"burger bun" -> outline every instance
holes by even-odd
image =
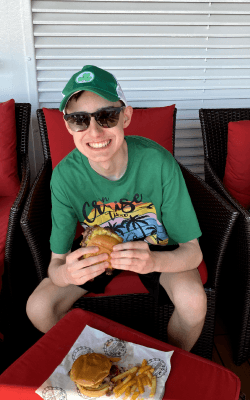
[[[97,389],[90,388],[86,388],[80,385],[81,384],[76,384],[76,385],[81,393],[86,396],[91,397],[100,397],[104,395],[108,392],[109,388],[109,385],[107,384],[101,385],[103,386]]]

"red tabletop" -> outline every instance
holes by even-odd
[[[62,361],[86,325],[93,327],[120,339],[164,351],[174,350],[171,360],[171,371],[166,386],[164,400],[238,400],[240,392],[240,379],[232,372],[227,369],[208,360],[192,354],[155,339],[96,314],[78,309],[74,309],[58,322],[54,327],[0,375],[0,399],[5,400],[19,399],[24,400],[38,400],[42,398],[34,392],[36,391]]]

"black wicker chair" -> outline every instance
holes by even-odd
[[[180,164],[203,234],[200,240],[201,247],[208,270],[208,281],[204,287],[208,298],[208,311],[203,331],[192,351],[200,356],[211,359],[212,357],[215,311],[215,307],[221,263],[234,225],[238,215],[234,208],[225,201],[200,178]],[[49,240],[51,229],[50,179],[52,171],[52,166],[45,117],[43,110],[39,109],[37,114],[44,156],[44,163],[32,187],[21,218],[21,225],[30,247],[38,277],[40,281],[47,276],[47,270],[50,260],[50,251]],[[115,296],[88,298],[82,297],[73,305],[104,316],[159,339],[167,342],[167,324],[172,314],[174,307],[170,300],[166,306],[157,306],[150,294],[131,294]],[[175,137],[175,125],[176,111],[175,109],[173,129],[173,145]]]
[[[5,248],[4,271],[2,279],[2,288],[0,296],[0,330],[4,335],[4,347],[8,353],[6,356],[8,364],[12,359],[8,345],[15,347],[11,342],[16,333],[17,327],[24,327],[24,321],[26,317],[25,307],[28,297],[37,285],[37,277],[34,271],[33,262],[30,251],[20,225],[21,214],[30,189],[30,170],[28,154],[29,131],[31,107],[30,103],[16,103],[15,108],[17,143],[17,151],[18,173],[21,183],[19,191],[10,211]],[[22,352],[22,344],[18,344],[14,358],[20,355],[18,351]],[[23,330],[19,328],[20,335]],[[1,363],[3,359],[1,356]]]
[[[233,231],[225,257],[222,272],[220,287],[219,305],[222,316],[230,334],[232,344],[234,361],[236,365],[240,365],[250,357],[250,213],[244,208],[239,203],[226,189],[223,184],[227,153],[228,122],[233,121],[246,120],[250,120],[250,108],[236,109],[200,109],[199,114],[201,125],[204,145],[205,163],[205,181],[219,194],[227,201],[239,212],[239,216],[235,225]]]
[[[28,154],[28,144],[30,119],[31,105],[28,103],[21,104],[17,103],[15,105],[16,128],[17,136],[17,153],[18,173],[21,184],[18,194],[10,210],[8,228],[6,239],[5,252],[3,283],[2,293],[5,299],[8,299],[8,303],[15,301],[18,279],[15,274],[20,272],[20,266],[15,264],[21,262],[17,258],[17,254],[22,257],[23,249],[28,249],[23,233],[20,226],[20,219],[22,211],[30,189],[30,170]]]

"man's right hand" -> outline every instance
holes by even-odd
[[[92,247],[80,248],[73,252],[69,251],[68,253],[64,254],[57,254],[52,252],[51,261],[48,270],[48,275],[51,279],[54,284],[58,286],[63,287],[67,286],[71,284],[76,285],[81,285],[90,280],[103,273],[110,263],[104,261],[108,259],[108,254],[102,254],[97,256],[93,256],[86,259],[82,259],[82,256],[85,254],[98,252],[98,247],[90,246]],[[93,265],[97,263],[100,264]]]
[[[99,251],[99,248],[91,246],[84,248],[80,248],[71,253],[66,256],[66,262],[61,267],[62,275],[63,279],[67,285],[72,284],[77,285],[81,285],[101,274],[102,274],[109,265],[105,260],[109,259],[107,254],[101,254],[97,256],[93,256],[86,259],[82,259],[82,256],[89,253],[94,253]]]

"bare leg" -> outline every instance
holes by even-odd
[[[29,318],[35,327],[42,332],[46,333],[50,329],[68,312],[76,300],[88,292],[83,289],[74,285],[70,285],[67,287],[59,287],[53,284],[50,278],[45,278],[37,287],[28,299],[26,307],[26,311]]]
[[[168,342],[173,345],[188,351],[190,351],[198,339],[203,328],[207,309],[207,298],[198,270],[194,268],[194,270],[177,273],[162,273],[160,277],[160,282],[168,294],[175,307],[174,311],[169,321],[167,330],[168,334]]]

